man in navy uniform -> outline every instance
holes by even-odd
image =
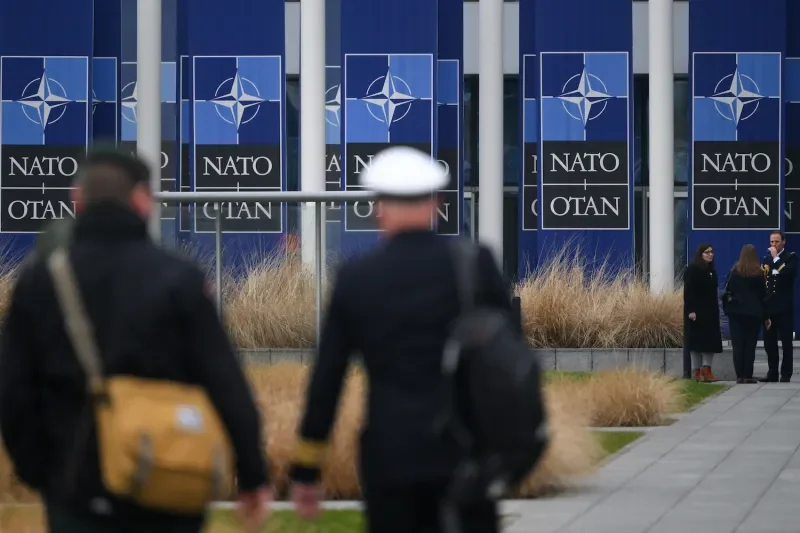
[[[434,431],[434,417],[440,400],[442,356],[450,327],[460,313],[454,266],[446,242],[431,229],[437,208],[436,192],[448,183],[447,171],[429,155],[407,147],[393,147],[377,155],[362,177],[364,186],[378,193],[378,220],[385,242],[363,256],[346,262],[338,272],[326,316],[317,356],[311,376],[291,472],[293,499],[300,516],[315,517],[322,496],[320,488],[320,467],[333,422],[350,355],[359,354],[363,360],[369,384],[365,425],[360,442],[360,472],[369,533],[441,532],[440,511],[450,479],[461,458],[457,445],[445,443]],[[511,295],[490,252],[481,246],[478,259],[479,295],[482,304],[511,312]],[[458,510],[464,533],[498,532],[497,503],[486,501]]]
[[[783,357],[780,367],[780,382],[789,382],[793,372],[793,334],[794,286],[798,263],[796,253],[785,250],[785,234],[780,231],[771,232],[769,254],[762,258],[762,269],[764,273],[767,287],[766,307],[770,315],[771,327],[764,330],[764,345],[768,360],[768,374],[761,382],[778,382],[778,364],[779,360],[778,339],[782,345]]]

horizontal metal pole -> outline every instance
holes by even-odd
[[[229,192],[161,192],[154,195],[157,200],[161,202],[193,203],[198,202],[297,202],[349,202],[373,200],[377,197],[375,193],[368,191],[331,191],[327,192],[295,191],[245,192],[241,191],[233,191]]]

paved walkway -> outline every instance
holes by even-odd
[[[799,382],[782,384],[737,385],[681,418],[672,425],[651,430],[594,475],[578,481],[579,489],[550,499],[505,502],[503,511],[513,515],[504,531],[511,533],[800,533],[800,386]]]

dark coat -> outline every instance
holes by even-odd
[[[726,316],[743,316],[757,318],[761,320],[765,320],[770,317],[764,302],[767,290],[763,275],[759,275],[750,277],[745,277],[732,270],[727,276],[726,282],[728,291],[732,297],[732,301],[724,307]]]
[[[433,430],[443,380],[441,368],[444,348],[452,324],[460,311],[454,268],[446,244],[432,231],[410,231],[396,236],[365,255],[345,263],[338,272],[322,332],[321,343],[311,376],[305,412],[300,423],[300,449],[317,449],[329,439],[343,381],[351,356],[361,355],[369,382],[366,416],[361,442],[361,473],[365,482],[372,486],[397,483],[415,483],[445,479],[451,476],[458,461],[457,446],[442,441]],[[511,312],[511,295],[490,252],[481,246],[478,262],[479,302]],[[310,466],[306,457],[293,465],[290,476],[297,481],[313,481],[319,477],[319,468]]]
[[[798,266],[798,258],[795,252],[790,252],[785,249],[773,259],[771,255],[763,256],[761,263],[765,273],[767,294],[766,305],[770,314],[793,313],[794,309],[794,287]]]
[[[686,336],[690,351],[712,353],[721,353],[722,349],[718,292],[718,278],[716,270],[712,268],[706,269],[690,264],[684,273],[684,316],[686,320],[688,331]],[[696,313],[696,321],[688,320],[689,313]]]
[[[248,385],[206,289],[205,275],[193,264],[150,243],[145,223],[129,210],[111,205],[90,207],[78,217],[71,240],[70,256],[90,320],[94,325],[106,373],[165,379],[204,386],[226,425],[237,456],[238,484],[252,490],[267,481],[260,418]],[[115,500],[102,486],[98,467],[96,433],[86,394],[85,376],[68,339],[47,267],[40,256],[25,264],[13,292],[9,312],[3,324],[2,349],[0,356],[0,430],[17,475],[51,502],[79,511],[91,509],[93,500],[104,499],[111,516],[162,519],[166,516]],[[80,439],[84,453],[71,451]],[[80,472],[76,477],[68,473],[74,467]],[[86,432],[78,429],[88,423]]]

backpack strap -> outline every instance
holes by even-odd
[[[456,278],[456,282],[458,290],[459,300],[464,311],[473,309],[476,304],[477,284],[478,277],[477,272],[478,247],[472,241],[461,238],[454,238],[448,242],[450,250]]]
[[[47,266],[54,284],[55,291],[69,338],[78,359],[87,377],[87,388],[91,395],[101,394],[104,388],[104,384],[102,362],[96,342],[94,328],[86,312],[83,300],[80,295],[74,271],[70,263],[67,250],[63,247],[58,247],[50,255],[47,260]]]

